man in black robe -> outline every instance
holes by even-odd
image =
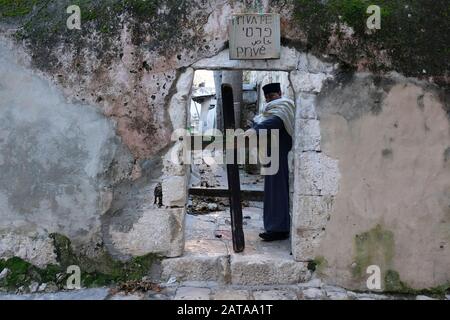
[[[261,129],[266,129],[268,134],[268,141],[270,141],[270,134],[272,129],[279,129],[279,143],[276,151],[279,153],[279,167],[276,173],[265,175],[264,192],[264,226],[265,232],[258,235],[265,241],[283,240],[289,238],[290,223],[289,184],[288,154],[292,147],[292,137],[294,129],[295,105],[290,99],[283,98],[281,92],[279,83],[272,83],[263,87],[265,98],[267,103],[264,108],[262,114],[256,117],[252,129],[258,136]],[[269,152],[274,151],[276,148],[270,148]]]

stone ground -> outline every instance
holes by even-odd
[[[262,209],[262,203],[254,202],[249,202],[249,207],[243,207],[243,224],[245,239],[245,250],[241,253],[235,253],[233,250],[231,228],[231,222],[229,210],[217,211],[199,215],[186,214],[185,251],[183,257],[166,259],[162,263],[162,276],[164,280],[175,279],[179,281],[215,281],[222,284],[253,285],[280,284],[290,284],[309,279],[309,273],[305,263],[295,262],[292,257],[289,240],[270,242],[262,242],[257,234],[263,232]]]
[[[158,292],[153,291],[129,293],[119,292],[115,293],[111,288],[102,288],[84,289],[51,293],[39,293],[18,295],[12,294],[0,294],[0,300],[433,300],[438,299],[428,296],[420,295],[416,296],[394,295],[388,295],[377,293],[358,293],[346,290],[342,288],[327,285],[323,283],[317,278],[306,283],[294,285],[282,286],[224,286],[216,283],[208,282],[197,282],[193,281],[189,282],[166,284],[161,284],[162,291]],[[445,299],[450,301],[450,295],[446,295]]]
[[[186,214],[186,239],[185,252],[182,257],[162,260],[161,270],[163,282],[159,284],[161,291],[133,292],[135,293],[119,292],[114,288],[98,288],[48,293],[16,294],[0,293],[0,300],[390,300],[394,299],[409,300],[426,300],[435,298],[426,296],[387,295],[379,293],[358,293],[324,283],[319,279],[311,279],[312,276],[305,263],[293,261],[289,240],[270,242],[262,242],[257,235],[263,231],[262,212],[262,202],[247,202],[243,208],[244,228],[246,247],[244,253],[234,253],[232,244],[229,208],[225,206],[223,210],[212,211],[201,214]],[[224,187],[223,175],[218,168],[214,172],[206,168],[206,180],[210,187]],[[240,172],[243,188],[262,188],[262,178],[253,176]],[[450,300],[450,294],[445,298]]]
[[[226,199],[210,199],[208,203],[199,205],[203,208],[220,202],[220,206],[214,211],[204,211],[198,214],[199,210],[188,210],[186,217],[185,251],[183,257],[166,259],[162,263],[162,279],[166,281],[210,281],[225,285],[257,285],[292,284],[309,280],[310,276],[306,263],[295,262],[291,254],[290,241],[262,242],[257,234],[264,232],[263,225],[263,206],[262,202],[245,201],[243,208],[243,225],[245,237],[245,251],[237,254],[233,251],[230,214],[229,207],[221,203]],[[191,185],[207,184],[208,188],[227,187],[225,170],[220,166],[213,168],[203,165],[195,168]],[[263,178],[258,175],[249,175],[241,170],[241,189],[256,189],[263,190]],[[198,197],[191,199],[193,206],[198,205]],[[199,172],[196,179],[195,171]]]
[[[218,211],[200,215],[186,215],[186,250],[182,257],[162,260],[162,276],[167,280],[159,285],[162,291],[133,292],[135,293],[118,292],[113,288],[98,288],[48,293],[18,294],[0,293],[0,300],[394,300],[427,300],[435,298],[427,296],[386,295],[379,293],[359,293],[323,283],[320,279],[311,279],[311,275],[303,263],[295,262],[290,254],[290,241],[263,242],[259,240],[258,233],[262,231],[262,204],[253,201],[249,207],[243,207],[246,248],[243,253],[233,253],[231,239],[229,211]],[[450,301],[450,294],[445,298]]]

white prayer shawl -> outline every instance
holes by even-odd
[[[292,100],[282,97],[284,98],[277,99],[270,102],[265,105],[261,114],[257,115],[254,119],[255,123],[260,123],[274,115],[279,117],[283,122],[286,130],[291,137],[294,135],[295,108],[295,104]]]

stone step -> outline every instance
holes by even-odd
[[[233,254],[230,261],[231,279],[231,283],[234,285],[284,285],[301,283],[309,280],[311,276],[310,272],[307,268],[307,263],[293,261],[293,258],[267,254],[253,254],[243,255]]]
[[[262,245],[257,242],[249,242],[244,253],[233,253],[230,241],[214,240],[191,240],[186,242],[185,253],[182,257],[163,259],[162,264],[162,281],[173,279],[179,281],[210,281],[224,284],[243,285],[284,285],[302,283],[308,281],[311,276],[306,263],[294,261],[287,248],[287,242],[275,242]]]
[[[226,244],[219,240],[191,240],[186,242],[185,247],[185,252],[183,256],[178,258],[170,258],[162,260],[162,280],[167,281],[174,277],[178,281],[215,281],[221,283],[229,283],[229,259],[228,250]]]

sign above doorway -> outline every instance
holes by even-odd
[[[230,20],[229,25],[229,34],[230,60],[245,60],[268,59],[280,59],[280,18],[279,14],[234,14]]]

